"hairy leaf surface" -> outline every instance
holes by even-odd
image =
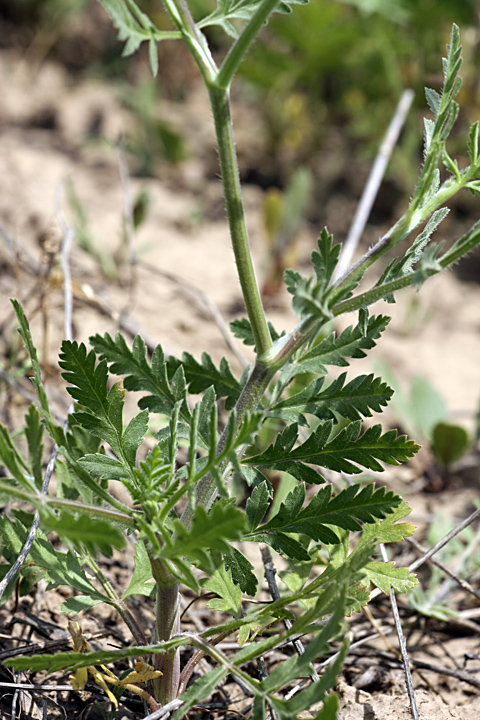
[[[286,366],[280,376],[281,381],[285,383],[295,376],[302,373],[316,373],[322,375],[327,375],[327,365],[345,367],[349,365],[348,358],[362,358],[366,356],[366,351],[372,349],[390,321],[389,316],[370,316],[365,324],[361,322],[354,326],[347,327],[339,336],[334,332],[305,354],[297,361]]]
[[[308,425],[305,414],[310,414],[322,420],[332,419],[336,423],[337,415],[353,421],[362,417],[371,417],[372,412],[381,412],[383,407],[387,405],[393,393],[392,389],[380,378],[376,378],[372,375],[364,375],[358,376],[345,385],[346,373],[343,373],[328,386],[324,388],[325,378],[321,377],[298,393],[274,404],[268,411],[268,417],[276,417],[290,423],[298,422],[302,425]]]
[[[362,467],[379,472],[383,470],[381,462],[396,465],[412,457],[418,451],[418,446],[412,441],[407,440],[405,436],[398,436],[395,430],[388,431],[382,435],[382,427],[378,425],[369,428],[361,435],[361,420],[352,422],[329,442],[333,421],[326,421],[301,445],[293,447],[298,435],[298,428],[296,424],[290,426],[261,454],[243,459],[243,463],[259,467],[267,467],[292,473],[292,466],[311,464],[318,465],[335,471],[353,474],[362,472]]]

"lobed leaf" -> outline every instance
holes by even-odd
[[[241,590],[252,597],[255,596],[258,582],[256,577],[253,572],[254,567],[246,557],[235,547],[231,546],[229,553],[224,554],[224,560],[225,568],[231,572],[232,578],[235,584],[239,586]]]
[[[379,472],[384,471],[381,462],[396,465],[412,457],[418,451],[418,446],[404,436],[398,436],[395,430],[388,431],[382,435],[382,427],[378,425],[369,428],[360,436],[362,422],[358,420],[350,423],[328,443],[332,428],[332,420],[321,423],[316,431],[312,433],[305,442],[293,449],[293,446],[298,436],[298,428],[296,424],[290,426],[278,437],[274,444],[270,446],[261,454],[243,459],[243,463],[257,467],[265,467],[288,472],[296,476],[294,466],[299,463],[303,465],[314,464],[339,472],[354,474],[362,472],[362,467]],[[288,438],[288,443],[283,441]]]
[[[341,243],[333,244],[333,236],[328,232],[327,228],[324,228],[317,243],[318,247],[318,251],[313,250],[311,258],[317,281],[317,283],[326,289],[332,278],[335,270],[338,263],[342,246]]]
[[[261,4],[261,0],[217,0],[217,9],[197,23],[198,28],[202,28],[214,25],[220,26],[229,37],[238,38],[238,31],[232,21],[235,20],[247,21],[251,19]],[[307,4],[309,0],[279,0],[273,11],[274,12],[286,14],[291,12],[291,5],[302,5]]]
[[[215,502],[209,514],[202,505],[197,505],[193,517],[191,529],[187,529],[179,520],[175,521],[175,535],[169,544],[162,549],[161,556],[165,558],[181,557],[185,556],[202,558],[205,551],[216,551],[229,554],[231,550],[230,542],[240,539],[245,526],[245,514],[229,502]]]
[[[378,518],[383,518],[401,503],[401,499],[392,492],[387,493],[383,487],[376,489],[374,484],[363,486],[353,485],[345,489],[336,496],[332,498],[332,486],[328,485],[317,493],[304,508],[305,486],[300,484],[289,494],[276,515],[258,529],[247,534],[244,539],[256,539],[258,535],[270,544],[273,536],[273,543],[277,541],[279,533],[291,540],[285,533],[302,534],[313,540],[329,544],[338,544],[339,536],[330,528],[332,526],[351,531],[361,530],[361,523],[374,523]],[[293,541],[303,550],[303,557],[296,558],[289,547],[282,547],[282,554],[304,561],[310,560],[310,555],[297,541]],[[299,549],[292,546],[295,553]]]
[[[208,593],[215,593],[218,597],[211,600],[207,603],[208,607],[213,610],[219,610],[235,617],[239,615],[242,596],[242,591],[238,584],[234,583],[231,571],[226,569],[225,566],[221,566],[214,571],[210,578],[200,580],[200,584]]]
[[[245,318],[235,320],[230,323],[230,328],[234,336],[242,340],[245,345],[250,346],[255,346],[255,341],[250,321],[246,318]],[[285,333],[279,334],[270,321],[268,321],[268,326],[270,333],[273,342],[281,337]]]
[[[365,525],[360,539],[354,552],[361,552],[364,547],[369,545],[372,546],[379,543],[400,542],[405,538],[411,536],[416,530],[414,524],[398,522],[411,513],[411,508],[403,501],[388,515],[382,520]]]
[[[393,393],[392,389],[380,378],[376,378],[372,375],[360,375],[345,385],[346,373],[343,373],[324,389],[325,378],[317,379],[300,392],[276,403],[268,409],[267,416],[280,418],[285,421],[291,423],[297,422],[302,425],[308,425],[304,414],[310,414],[322,420],[330,419],[337,423],[338,416],[354,421],[362,417],[371,417],[372,412],[381,412],[383,407],[387,405]]]
[[[362,358],[366,356],[366,351],[375,347],[376,342],[390,321],[390,317],[378,315],[369,317],[366,323],[360,322],[355,326],[350,326],[339,335],[334,332],[305,354],[297,361],[286,366],[280,376],[280,380],[285,383],[298,374],[311,372],[323,375],[327,374],[326,364],[342,367],[348,366],[348,358]]]
[[[367,586],[371,583],[388,595],[392,587],[397,592],[404,592],[418,584],[417,578],[409,572],[408,568],[395,568],[395,562],[370,562],[363,568],[364,577],[361,582]]]
[[[157,76],[158,66],[157,43],[164,39],[180,38],[182,34],[175,32],[159,31],[147,15],[141,11],[136,3],[132,0],[100,0],[110,16],[114,25],[118,31],[119,40],[126,41],[123,53],[124,57],[134,53],[145,40],[149,43],[149,58],[153,76]]]
[[[167,364],[169,371],[182,365],[189,391],[194,394],[202,393],[210,387],[214,388],[217,398],[225,397],[226,401],[225,406],[227,410],[233,408],[240,394],[242,388],[241,384],[233,375],[228,361],[224,358],[221,359],[219,367],[216,367],[210,355],[206,352],[202,353],[200,364],[190,353],[183,353],[181,362],[175,358],[169,358]]]
[[[246,506],[246,513],[249,530],[255,529],[260,523],[264,517],[268,509],[272,496],[272,494],[266,480],[258,484],[253,490],[251,496],[247,499]]]
[[[152,411],[170,416],[176,401],[185,400],[181,410],[181,418],[189,424],[191,416],[186,399],[186,384],[184,374],[179,366],[170,383],[167,374],[167,368],[164,354],[160,344],[155,348],[150,365],[147,358],[147,348],[142,338],[138,334],[132,343],[132,350],[129,349],[123,336],[118,332],[114,340],[108,333],[103,336],[97,335],[90,338],[90,343],[101,359],[109,363],[111,372],[118,375],[125,375],[124,384],[126,390],[150,393],[139,401],[140,407],[147,408]]]

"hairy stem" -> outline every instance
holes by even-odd
[[[275,371],[264,365],[257,362],[237,402],[236,408],[236,427],[240,426],[247,412],[255,410],[259,403]],[[203,505],[208,511],[217,496],[217,490],[214,479],[211,474],[206,474],[198,483],[196,487],[196,503]],[[187,528],[191,528],[193,513],[191,506],[187,504],[181,516],[181,521]],[[228,426],[226,426],[220,438],[217,448],[217,456],[224,450],[228,432]],[[227,464],[226,460],[219,470],[223,471]]]
[[[252,260],[245,220],[241,188],[230,113],[229,96],[228,90],[222,89],[210,84],[209,89],[210,100],[214,119],[225,202],[235,260],[243,296],[255,341],[257,355],[260,356],[271,348],[272,342],[256,278]]]
[[[150,557],[153,576],[156,582],[156,603],[155,642],[170,640],[180,629],[179,611],[180,605],[179,586],[178,582],[171,574],[160,559]],[[156,700],[163,706],[177,697],[180,678],[180,657],[178,649],[171,649],[160,655],[156,655],[154,661],[154,668],[162,672],[162,676],[153,681]]]

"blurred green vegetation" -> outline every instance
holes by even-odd
[[[324,152],[336,147],[338,164],[349,163],[352,152],[364,159],[374,155],[403,89],[411,86],[416,92],[416,104],[419,114],[425,112],[424,85],[438,87],[442,81],[438,61],[439,55],[443,56],[453,21],[461,27],[465,63],[463,68],[464,86],[461,101],[465,122],[470,122],[479,114],[480,12],[478,0],[311,0],[308,5],[295,7],[290,16],[274,15],[242,65],[243,86],[237,90],[245,100],[261,108],[265,149],[256,179],[266,187],[273,184],[285,189],[296,169],[307,165],[317,176]],[[144,53],[112,64],[113,48],[118,55],[118,47],[109,22],[96,0],[3,0],[0,6],[0,44],[5,47],[10,40],[21,44],[21,28],[25,29],[23,39],[27,49],[36,48],[38,59],[53,54],[62,62],[62,53],[71,65],[85,63],[84,68],[138,85],[130,104],[137,107],[140,123],[146,120],[148,138],[135,137],[135,142],[146,172],[151,172],[148,156],[157,151],[176,163],[185,156],[181,137],[171,137],[171,129],[152,126],[152,88],[147,82],[148,67]],[[417,121],[409,120],[402,139],[402,151],[396,153],[389,172],[403,192],[415,182],[421,150],[422,127],[420,116]],[[160,44],[159,96],[180,97],[187,93],[192,81],[192,68],[188,64],[183,68],[171,43]],[[160,0],[143,0],[140,5],[161,29],[169,24]],[[219,57],[223,56],[231,42],[218,27],[211,27],[205,31]],[[188,0],[194,16],[201,19],[215,7],[215,0]],[[82,52],[71,42],[73,25],[84,34]],[[84,50],[89,41],[92,47],[90,52]]]
[[[293,157],[298,161],[309,162],[334,128],[340,131],[344,139],[361,140],[369,155],[374,153],[403,90],[411,86],[416,94],[416,107],[425,112],[424,85],[439,87],[442,81],[437,57],[444,55],[453,21],[462,28],[465,63],[463,69],[464,84],[462,108],[474,115],[478,107],[479,23],[479,4],[476,0],[314,0],[309,5],[296,7],[291,16],[273,16],[259,42],[252,50],[240,71],[255,89],[264,109],[272,158]],[[412,159],[411,149],[401,160],[399,169],[408,174]],[[412,148],[412,139],[406,137],[406,146]],[[414,127],[415,136],[420,139],[419,127]]]

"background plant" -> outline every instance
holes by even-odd
[[[411,524],[400,522],[409,511],[399,498],[381,487],[353,485],[335,495],[324,477],[330,471],[357,474],[364,468],[381,472],[384,463],[395,464],[414,455],[415,443],[375,425],[362,433],[362,419],[386,406],[392,391],[381,379],[365,375],[350,381],[343,375],[328,384],[327,365],[344,365],[373,347],[388,323],[386,316],[369,316],[367,307],[381,299],[393,300],[395,291],[412,284],[419,288],[427,278],[452,264],[480,242],[478,223],[446,252],[430,238],[447,212],[443,205],[463,187],[478,192],[478,123],[472,127],[469,138],[470,166],[461,171],[444,146],[458,114],[460,53],[458,29],[453,29],[442,94],[429,90],[426,95],[435,119],[426,121],[424,166],[410,205],[391,231],[336,283],[332,279],[341,249],[324,229],[312,258],[314,273],[308,278],[290,270],[285,279],[301,322],[289,333],[279,337],[266,322],[250,258],[228,107],[229,86],[244,55],[276,4],[268,0],[258,3],[222,4],[223,23],[240,20],[238,35],[219,68],[184,4],[166,3],[177,30],[161,31],[131,2],[105,2],[130,53],[143,41],[149,42],[152,69],[156,71],[156,42],[183,37],[199,66],[212,103],[230,232],[249,320],[233,324],[234,332],[256,348],[256,363],[251,371],[236,379],[225,360],[217,368],[209,356],[166,359],[158,346],[150,359],[140,336],[130,349],[123,337],[93,336],[91,351],[71,340],[64,343],[60,363],[76,407],[66,430],[52,419],[31,334],[21,306],[14,302],[23,340],[31,358],[40,411],[32,407],[26,418],[24,457],[6,429],[2,429],[0,451],[11,480],[0,485],[2,492],[33,504],[45,532],[56,531],[68,551],[57,551],[40,531],[31,549],[32,560],[53,586],[66,583],[80,593],[64,604],[70,613],[104,602],[115,607],[129,626],[137,645],[129,649],[88,653],[76,628],[72,628],[76,653],[13,660],[16,668],[73,668],[78,687],[85,679],[85,667],[97,682],[121,686],[102,666],[123,657],[147,657],[147,669],[126,684],[149,683],[145,696],[152,708],[172,702],[187,685],[194,663],[180,667],[179,647],[191,645],[218,665],[185,691],[178,717],[185,713],[230,673],[242,680],[254,695],[254,717],[264,717],[267,704],[282,717],[293,717],[316,702],[324,702],[323,717],[335,717],[336,699],[326,695],[334,685],[346,651],[346,643],[323,676],[287,701],[278,693],[289,681],[312,673],[311,664],[340,635],[343,618],[367,602],[370,582],[383,590],[403,590],[416,582],[407,570],[370,560],[378,543],[397,541],[413,532]],[[264,542],[294,562],[295,590],[241,617],[242,594],[255,596],[258,581],[248,560],[232,542]],[[219,596],[221,608],[234,619],[196,636],[180,632],[178,615],[180,583],[198,592],[200,584],[191,564],[204,573],[203,587]],[[136,534],[136,571],[121,597],[116,594],[94,558],[125,546],[125,531]],[[307,633],[313,636],[305,653],[290,659],[261,681],[250,677],[241,666],[292,637]],[[288,615],[287,606],[300,601],[308,608],[287,628],[243,648],[231,659],[215,647],[217,641],[238,629],[241,642]],[[156,632],[151,644],[127,604],[130,595],[152,593],[152,577],[157,609]],[[57,495],[49,497],[41,469],[44,425],[59,449]],[[22,551],[33,516],[2,517],[6,556]],[[298,483],[276,512],[268,513],[273,495],[266,473],[269,469],[289,473]],[[366,270],[419,228],[406,253],[391,261],[379,279],[357,291]],[[315,343],[316,335],[339,314],[358,311],[358,324]],[[236,470],[252,488],[244,512],[229,497],[229,479]],[[166,416],[167,426],[156,435],[157,444],[144,455],[140,450],[151,413]],[[143,392],[139,414],[126,423],[122,420],[125,391]],[[252,446],[262,424],[281,422],[280,431],[267,448]],[[119,480],[131,494],[132,506],[121,503],[108,491],[108,480]],[[311,372],[316,377],[297,393],[287,394],[293,379]],[[304,563],[314,565],[321,552],[324,570],[308,582]],[[187,443],[188,461],[181,469],[176,465],[179,444]],[[219,398],[229,413],[219,436]],[[363,530],[354,552],[349,552],[349,533]],[[440,183],[439,163],[444,165],[448,177]],[[109,374],[125,377],[111,386]],[[195,405],[187,395],[202,395]],[[203,28],[219,17],[199,22]],[[323,486],[313,494],[306,486]]]

